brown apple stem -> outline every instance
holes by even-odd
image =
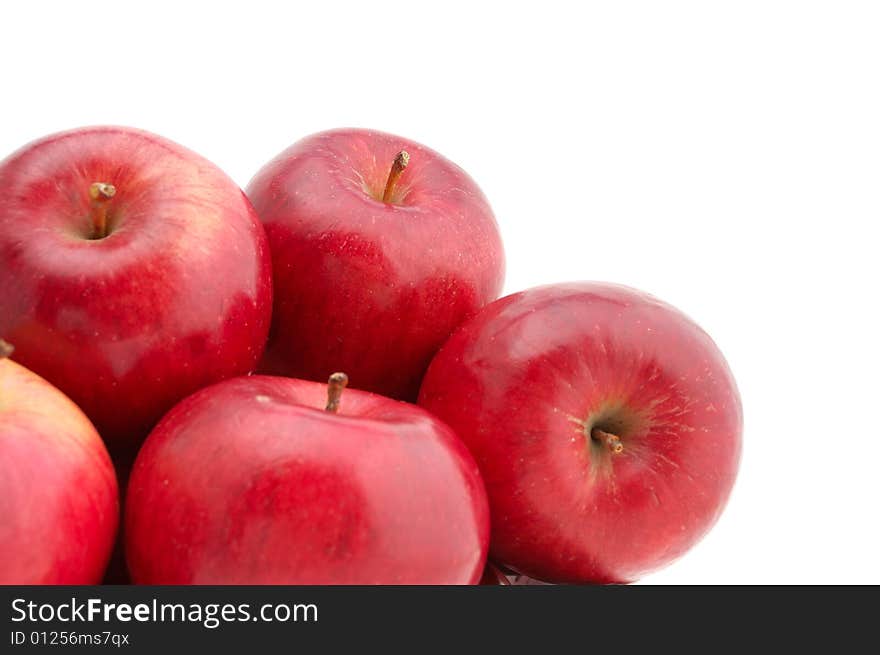
[[[11,344],[4,340],[0,338],[0,360],[7,358],[14,352],[14,348]]]
[[[391,167],[387,180],[382,199],[385,203],[391,202],[395,186],[401,175],[408,165],[410,157],[408,153],[402,150],[396,156]]]
[[[338,410],[342,393],[348,383],[348,376],[344,373],[338,372],[332,374],[329,378],[327,392],[327,402],[325,410],[335,414]]]
[[[619,436],[605,431],[598,428],[593,428],[591,431],[591,438],[605,445],[611,453],[618,454],[622,452],[624,448]]]
[[[107,236],[107,201],[115,195],[116,189],[113,185],[101,182],[94,182],[89,189],[89,194],[92,201],[91,203],[93,224],[93,239],[101,239]]]

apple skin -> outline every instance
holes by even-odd
[[[117,485],[112,463],[100,437],[85,415],[62,393],[36,374],[9,360],[0,360],[0,518],[0,585],[95,584],[100,582],[112,548],[118,524],[119,504]]]
[[[475,462],[451,430],[419,407],[357,390],[344,391],[338,414],[325,411],[326,384],[277,377],[254,376],[225,381],[194,394],[177,405],[150,434],[137,458],[129,483],[125,516],[126,555],[133,581],[142,584],[473,584],[481,579],[489,538],[488,502]]]
[[[16,345],[15,359],[56,385],[84,410],[113,451],[135,449],[159,418],[177,401],[207,384],[252,371],[261,357],[271,318],[271,263],[264,231],[245,195],[223,172],[198,155],[161,137],[129,128],[93,127],[56,134],[32,143],[0,163],[0,311],[0,335]],[[93,204],[88,191],[95,181],[115,185],[116,195],[106,201],[109,236],[93,240]]]
[[[725,360],[710,337],[678,310],[646,294],[622,286],[585,282],[540,287],[505,297],[490,305],[451,336],[430,366],[421,390],[419,403],[451,426],[470,449],[480,467],[489,494],[492,522],[490,557],[499,564],[533,578],[558,583],[628,583],[678,558],[705,534],[719,517],[734,483],[741,451],[742,413],[737,387]],[[618,436],[623,449],[619,454],[593,438],[595,428]]]
[[[335,370],[344,370],[363,389],[414,403],[422,376],[436,351],[457,326],[499,295],[504,279],[504,255],[498,228],[486,198],[466,172],[427,147],[390,134],[359,129],[339,129],[309,136],[287,149],[258,172],[246,190],[266,228],[271,248],[276,292],[272,328],[260,372],[323,381]],[[402,149],[411,156],[389,203],[380,201],[392,163]]]

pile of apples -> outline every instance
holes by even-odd
[[[741,446],[742,406],[731,372],[711,338],[682,313],[653,297],[621,285],[581,282],[538,287],[501,298],[505,262],[499,229],[486,198],[465,171],[425,146],[390,134],[356,129],[333,130],[304,138],[269,162],[242,192],[219,168],[191,151],[156,135],[128,128],[100,127],[62,132],[29,144],[0,164],[0,584],[94,584],[103,580],[116,545],[109,576],[119,579],[123,554],[132,582],[146,584],[441,584],[506,583],[509,574],[555,583],[627,583],[681,556],[710,529],[724,507],[736,476]]]

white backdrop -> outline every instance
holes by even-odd
[[[745,448],[740,476],[728,509],[713,532],[686,557],[644,581],[648,583],[879,583],[880,369],[877,248],[880,193],[880,5],[869,2],[662,2],[478,4],[448,0],[442,3],[390,2],[242,3],[5,3],[0,10],[1,157],[33,138],[61,129],[97,123],[127,124],[160,133],[209,157],[243,186],[261,165],[296,138],[337,125],[370,127],[402,134],[437,149],[469,171],[492,201],[507,246],[509,292],[542,283],[583,279],[613,280],[646,290],[684,309],[712,335],[728,358],[742,391],[746,421]]]

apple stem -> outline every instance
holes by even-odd
[[[14,347],[8,342],[0,338],[0,360],[7,358],[14,352]]]
[[[409,162],[410,156],[406,151],[401,150],[396,156],[391,167],[387,180],[382,199],[384,203],[390,203],[393,195],[395,185],[403,172],[406,168]]]
[[[328,382],[327,397],[327,403],[325,409],[326,412],[336,413],[338,410],[342,393],[348,383],[348,376],[344,373],[338,372],[332,374],[329,378]]]
[[[593,428],[591,431],[591,437],[592,439],[602,443],[614,454],[618,454],[622,452],[624,448],[619,436],[605,431],[598,428]]]
[[[93,239],[101,239],[107,236],[107,200],[111,199],[116,193],[116,188],[111,184],[100,182],[94,182],[89,189],[89,195],[92,201]]]

